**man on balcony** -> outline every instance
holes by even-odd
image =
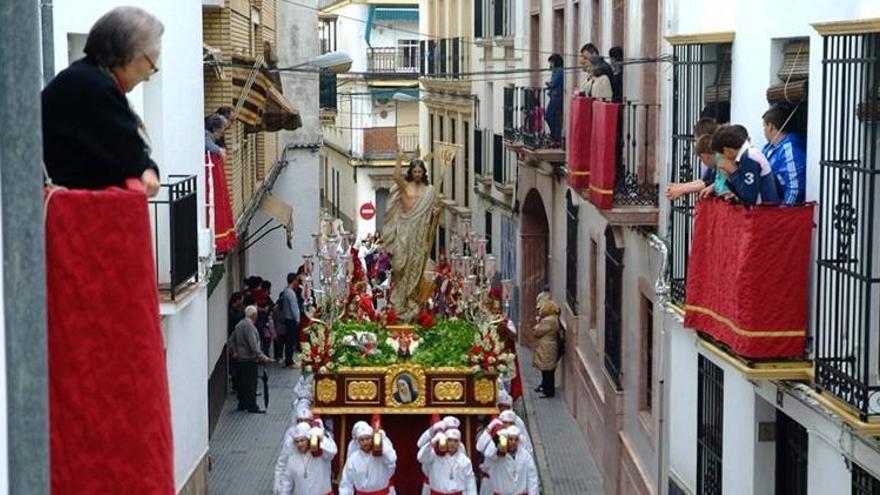
[[[245,410],[251,413],[266,413],[257,406],[256,399],[258,372],[258,365],[272,361],[261,352],[259,336],[255,324],[258,314],[257,306],[250,305],[245,308],[245,316],[236,326],[229,340],[229,344],[235,364],[237,382],[236,387],[239,401],[238,410]]]

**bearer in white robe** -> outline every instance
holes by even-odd
[[[339,487],[339,495],[394,495],[393,488],[389,485],[396,468],[397,454],[387,436],[381,431],[382,439],[380,448],[374,445],[374,429],[364,422],[356,426],[354,436],[357,440],[357,449],[348,458],[343,469],[342,477]]]
[[[295,412],[293,423],[284,435],[280,452],[275,466],[274,489],[277,493],[280,489],[280,482],[282,474],[285,470],[288,463],[289,457],[294,453],[294,437],[298,425],[304,424],[308,427],[318,427],[324,430],[323,424],[320,419],[316,419],[310,409],[303,408]],[[332,444],[332,449],[336,452],[338,448],[330,432],[324,431],[324,435],[328,444]]]
[[[318,427],[309,427],[307,423],[300,423],[295,427],[294,440],[295,448],[281,477],[279,495],[332,495],[331,476],[331,463],[337,452],[337,445],[325,437],[324,430]],[[312,437],[317,441],[312,444]]]
[[[476,486],[472,463],[460,446],[461,434],[458,429],[448,429],[444,432],[437,433],[432,439],[430,444],[421,447],[417,458],[427,472],[430,480],[430,495],[477,495]]]
[[[515,425],[499,431],[499,437],[504,436],[507,440],[507,447],[506,452],[500,452],[494,440],[486,447],[486,455],[485,466],[492,482],[493,493],[497,495],[539,495],[539,486],[537,470],[532,455],[520,446],[520,431]]]
[[[422,433],[417,441],[417,448],[420,449],[431,442],[432,438],[438,433],[444,432],[446,429],[446,423],[442,420],[438,420]],[[424,475],[423,485],[421,495],[430,495],[430,484],[429,473],[423,464],[422,471]]]
[[[515,426],[519,429],[520,435],[520,439],[519,443],[524,449],[528,451],[530,455],[534,456],[534,452],[532,443],[524,422],[512,409],[501,412],[498,418],[507,426]]]

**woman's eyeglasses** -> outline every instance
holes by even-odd
[[[151,71],[150,75],[154,75],[159,72],[159,69],[149,55],[145,53],[143,53],[144,58],[147,60],[151,68]]]

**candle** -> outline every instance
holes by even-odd
[[[496,264],[497,260],[496,256],[492,255],[487,255],[484,261],[484,271],[486,279],[491,282],[496,272]]]
[[[504,279],[501,281],[502,293],[502,298],[505,303],[509,302],[511,298],[512,286],[512,279]]]

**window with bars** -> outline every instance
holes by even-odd
[[[320,50],[321,54],[332,52],[337,50],[337,16],[331,16],[333,17],[319,18],[319,36]]]
[[[493,134],[493,180],[498,183],[504,183],[504,157],[503,136],[500,134]]]
[[[474,171],[475,175],[483,175],[483,142],[484,132],[480,129],[474,128],[473,134],[474,150],[473,154],[474,158]]]
[[[577,292],[578,243],[578,219],[579,207],[574,204],[571,190],[566,191],[566,210],[567,214],[566,231],[566,299],[571,312],[576,315],[578,313]]]
[[[486,247],[486,253],[491,254],[493,251],[493,235],[492,237],[493,229],[493,219],[491,211],[486,211],[484,219],[484,235],[487,242]]]
[[[612,226],[607,226],[605,232],[605,300],[604,341],[605,367],[617,390],[622,390],[621,372],[622,356],[622,306],[623,272],[623,248],[618,247]]]
[[[697,494],[704,495],[722,495],[722,490],[723,405],[724,397],[724,381],[723,370],[703,355],[698,356],[697,439]]]
[[[778,409],[776,415],[776,458],[775,491],[776,495],[807,495],[808,457],[808,435],[805,428]]]
[[[851,463],[851,472],[852,476],[851,481],[852,491],[852,495],[875,495],[880,493],[880,481],[875,477],[855,463]]]
[[[701,178],[701,164],[693,152],[693,126],[702,116],[713,117],[720,122],[728,122],[730,113],[731,43],[714,43],[710,44],[679,44],[674,46],[672,120],[670,183],[686,183]],[[669,261],[671,273],[671,297],[675,302],[683,304],[685,297],[685,288],[687,265],[693,230],[695,195],[685,195],[673,201],[669,210],[669,233],[672,241],[669,251]]]
[[[653,391],[654,377],[653,362],[654,302],[644,295],[640,293],[641,327],[642,334],[641,345],[641,380],[639,409],[643,411],[651,412],[653,408]]]
[[[880,164],[878,158],[880,139],[880,89],[880,33],[824,35],[823,41],[819,219],[817,257],[817,282],[815,354],[816,384],[854,407],[864,422],[880,413],[875,405],[880,397],[880,364],[876,348],[880,325],[876,311],[880,303],[880,258],[877,250],[880,210]]]

